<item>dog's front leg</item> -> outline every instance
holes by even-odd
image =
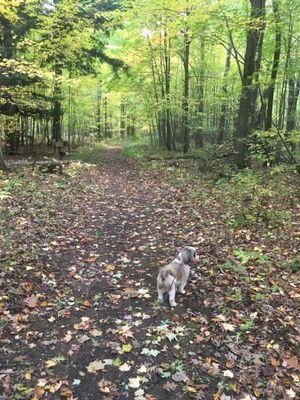
[[[186,293],[184,289],[185,286],[187,282],[185,281],[186,282],[181,282],[179,286],[179,293],[181,294],[185,294]]]
[[[190,270],[189,266],[184,266],[185,274],[183,275],[179,285],[179,292],[180,294],[184,294],[186,293],[184,289],[186,284],[187,284],[188,279],[190,271]]]

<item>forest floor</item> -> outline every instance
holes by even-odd
[[[190,176],[187,168],[174,169],[177,176],[175,180],[170,167],[161,169],[124,156],[120,147],[102,149],[97,165],[74,163],[66,167],[64,174],[44,174],[25,168],[11,173],[9,179],[2,176],[0,283],[0,399],[132,399],[139,400],[192,399],[211,400],[296,399],[299,391],[299,363],[296,352],[299,341],[299,317],[297,283],[299,276],[296,258],[299,247],[299,228],[295,223],[299,209],[293,193],[295,182],[291,180],[283,211],[294,216],[289,223],[251,224],[254,216],[250,213],[248,225],[228,224],[225,205],[205,183],[196,187],[197,179]],[[180,297],[176,308],[172,309],[166,304],[160,307],[156,302],[156,279],[158,267],[172,260],[182,246],[187,244],[194,245],[199,250],[200,260],[193,268],[186,295]],[[276,203],[272,212],[276,213]]]

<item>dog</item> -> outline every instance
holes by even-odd
[[[199,261],[199,258],[196,253],[196,248],[189,246],[185,246],[179,253],[177,257],[169,264],[159,269],[159,273],[157,278],[157,282],[158,302],[163,304],[163,297],[164,293],[169,293],[169,302],[171,307],[175,307],[177,304],[175,301],[175,297],[177,286],[180,294],[185,294],[184,288],[187,282],[189,276],[190,270],[189,264]]]

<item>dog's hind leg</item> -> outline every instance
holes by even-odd
[[[158,278],[157,283],[157,287],[158,297],[158,301],[159,303],[163,303],[163,293],[164,295],[163,286],[163,282],[161,282]]]
[[[173,307],[177,306],[177,303],[175,302],[176,286],[177,282],[176,282],[175,278],[172,278],[171,283],[170,281],[169,298],[170,306]]]
[[[163,303],[163,294],[164,292],[160,289],[158,289],[158,301],[159,303]]]
[[[177,303],[175,301],[175,296],[176,290],[175,286],[172,286],[172,287],[169,292],[169,298],[170,306],[173,307],[177,306]]]

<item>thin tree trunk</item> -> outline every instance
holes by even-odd
[[[275,17],[275,45],[273,61],[271,76],[271,82],[268,88],[267,93],[267,105],[265,125],[265,130],[267,131],[271,129],[272,125],[273,105],[276,80],[277,76],[281,50],[281,36],[280,17],[278,4],[277,0],[273,0],[273,9]]]
[[[172,135],[171,126],[170,105],[170,87],[171,79],[170,64],[171,66],[170,59],[170,40],[166,30],[164,30],[164,59],[165,81],[165,121],[166,143],[166,148],[170,151],[172,147]]]
[[[288,81],[289,88],[288,103],[287,111],[286,124],[286,136],[288,136],[290,132],[294,130],[296,126],[296,114],[297,104],[299,96],[300,86],[300,79],[296,79],[292,78]]]
[[[97,100],[96,117],[96,121],[97,137],[100,142],[102,140],[101,121],[101,108],[102,98],[101,89],[98,88],[97,91]]]
[[[72,89],[71,84],[72,74],[72,70],[70,66],[69,73],[69,82],[70,80],[68,87],[68,151],[70,154],[70,150],[71,132],[72,114]]]
[[[293,19],[292,10],[290,10],[289,17],[288,30],[287,37],[288,35],[287,41],[286,58],[283,75],[283,79],[280,96],[279,113],[278,128],[282,130],[284,127],[284,123],[286,103],[286,98],[288,82],[288,70],[290,65],[291,55],[292,44],[293,24]]]
[[[107,138],[108,138],[108,106],[107,97],[105,94],[104,99],[104,137]]]
[[[126,124],[126,116],[125,101],[123,97],[121,98],[120,111],[120,135],[123,140],[125,138]]]
[[[6,164],[4,159],[2,151],[1,144],[0,145],[0,170],[5,171],[7,170]]]
[[[55,68],[55,74],[54,91],[53,95],[54,99],[53,114],[53,133],[52,137],[53,137],[54,145],[55,147],[56,142],[60,142],[61,140],[61,119],[62,109],[61,98],[62,92],[61,83],[62,69],[60,65],[56,63]]]
[[[219,144],[223,143],[225,134],[225,128],[227,109],[227,103],[226,99],[223,99],[221,105],[221,110],[219,124],[219,130],[217,138],[217,143]],[[228,91],[226,79],[230,68],[231,60],[232,45],[229,45],[227,49],[227,53],[226,57],[225,68],[223,77],[224,83],[222,89],[225,98],[228,92]]]
[[[183,152],[186,153],[188,152],[190,144],[189,129],[189,68],[190,46],[190,39],[188,29],[187,27],[184,33],[184,53],[183,57],[184,73],[184,83],[183,100],[182,104],[183,112]]]
[[[204,143],[204,139],[203,137],[204,131],[203,127],[204,119],[204,87],[205,83],[204,79],[205,73],[205,42],[203,38],[202,39],[200,49],[200,64],[199,81],[198,96],[197,119],[197,125],[198,125],[195,136],[195,144],[197,148],[202,148]]]

